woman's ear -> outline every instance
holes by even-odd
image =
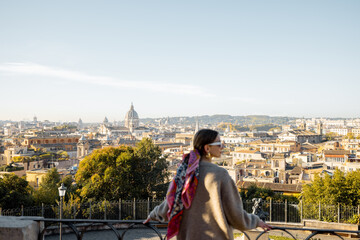
[[[205,153],[207,154],[210,150],[210,146],[209,145],[205,145],[204,148]]]

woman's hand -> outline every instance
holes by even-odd
[[[265,223],[261,220],[260,220],[258,224],[258,227],[260,227],[264,229],[264,231],[268,231],[272,229],[274,227]]]
[[[143,224],[147,224],[151,219],[149,215],[145,221],[143,221]]]

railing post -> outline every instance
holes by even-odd
[[[25,206],[21,205],[21,216],[24,216],[24,207]]]
[[[287,223],[287,208],[288,204],[287,199],[285,199],[285,223]]]
[[[104,205],[104,220],[106,220],[107,216],[106,217],[107,211],[106,199],[105,198]]]
[[[2,208],[0,206],[0,216],[2,216]]]
[[[44,217],[44,203],[42,203],[41,216]]]
[[[340,223],[340,203],[338,203],[338,223]]]
[[[302,224],[303,222],[303,200],[301,200],[301,211],[300,218]]]
[[[92,203],[90,199],[89,204],[89,219],[92,219]]]
[[[136,220],[136,200],[134,197],[133,204],[133,219]]]
[[[73,206],[73,209],[74,219],[76,219],[76,202]]]
[[[121,217],[122,213],[121,215],[122,208],[121,204],[122,206],[122,201],[120,197],[119,202],[119,206],[118,204],[119,210],[119,220],[121,220]]]
[[[147,203],[147,217],[149,215],[150,211],[150,199],[148,196]]]
[[[272,198],[270,198],[270,206],[269,213],[270,211],[269,215],[269,219],[270,217],[269,221],[272,222]]]
[[[319,210],[319,215],[318,220],[321,221],[321,203],[319,200],[319,207],[318,212]]]
[[[72,218],[74,216],[73,213],[73,204],[70,204],[69,218]]]

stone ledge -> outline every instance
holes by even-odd
[[[304,227],[307,228],[327,229],[349,230],[350,231],[359,231],[359,225],[355,224],[338,223],[332,222],[324,222],[316,220],[304,220]]]
[[[14,217],[0,216],[0,240],[37,240],[40,229],[39,223],[35,221],[30,220],[26,220],[26,218],[22,217]]]

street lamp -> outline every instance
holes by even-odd
[[[67,188],[64,186],[63,182],[59,188],[58,187],[60,199],[60,220],[62,219],[63,210],[62,206],[63,208],[63,199],[65,195]],[[60,222],[60,227],[59,231],[60,235],[60,240],[62,240],[62,223]]]

